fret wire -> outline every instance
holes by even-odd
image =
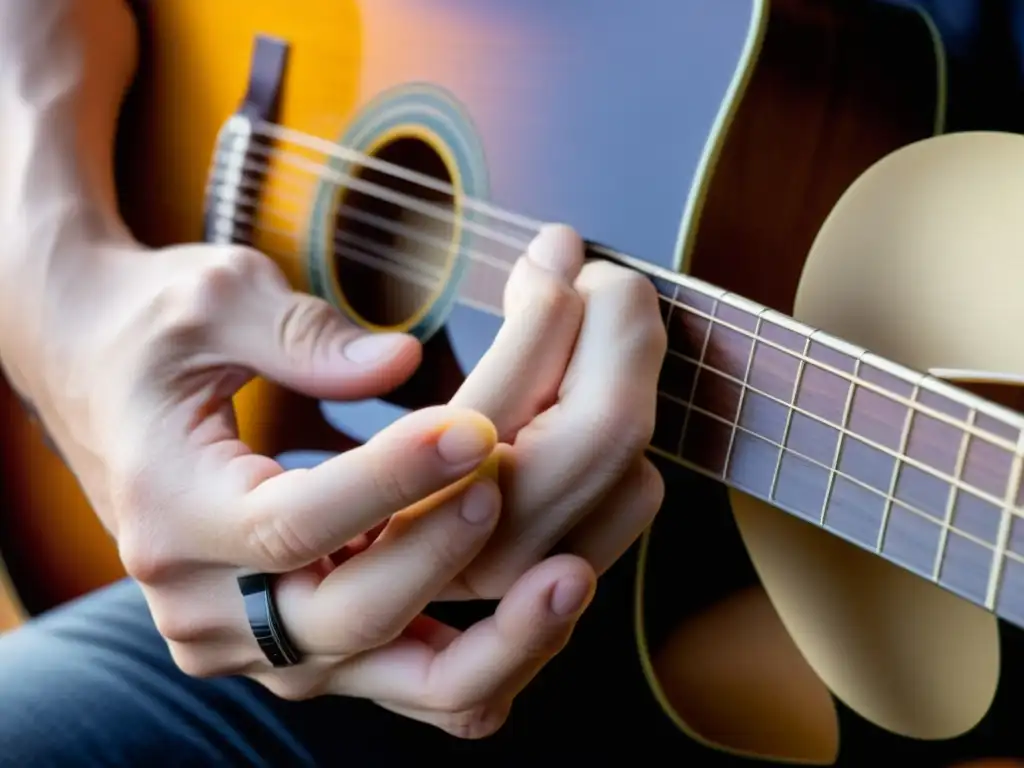
[[[846,431],[854,397],[856,386],[851,383],[849,387],[839,428],[839,434],[831,468],[829,472],[825,494],[820,515],[820,525],[824,527],[826,515],[838,470],[842,449],[845,443]],[[861,356],[855,360],[853,376],[858,376],[861,364]]]
[[[960,488],[1002,508],[1005,501],[962,480],[958,482],[949,475],[909,456],[899,454],[890,448],[862,435],[839,426],[790,402],[753,387],[749,387],[751,392],[782,405],[793,413],[798,413],[838,431],[840,434],[853,437],[867,446],[920,470],[949,484],[957,484]],[[676,352],[669,352],[701,368],[705,368],[734,383],[740,383],[736,377]],[[660,389],[658,394],[678,402],[689,408],[689,402]],[[1020,451],[1017,456],[1023,455],[1024,451]]]
[[[805,366],[805,360],[800,358],[792,391],[792,405],[786,410],[786,419],[782,437],[783,447],[787,444],[797,397],[799,392]],[[776,494],[783,456],[784,452],[780,451],[775,468],[768,498],[773,500]],[[810,337],[805,337],[802,357],[806,357],[810,346]]]
[[[1017,493],[1024,474],[1024,431],[1018,439],[1018,446],[1019,450],[1012,466],[1004,503],[1004,508],[1001,513],[1000,526],[993,555],[993,562],[990,572],[990,576],[985,599],[985,607],[990,610],[995,611],[995,604],[999,594],[999,586],[1005,561],[1009,553],[1007,552],[1012,520],[1016,515],[1014,511]]]
[[[746,396],[750,372],[752,365],[757,341],[752,341],[745,368],[736,410],[735,423],[730,431],[730,436],[723,466],[723,476],[728,476],[731,458]],[[754,332],[756,336],[759,332],[761,327],[763,311],[757,315]]]
[[[659,297],[667,299],[668,309],[664,325],[667,337],[670,332],[673,314],[678,307],[682,306],[678,300],[680,286],[676,284],[673,289],[673,295],[669,297],[659,293]]]
[[[701,371],[705,369],[714,370],[702,363],[706,355],[712,329],[714,327],[713,316],[718,306],[718,299],[715,297],[711,312],[711,316],[702,341],[699,359],[692,361],[697,365],[688,399],[691,403],[695,398]],[[685,413],[676,452],[681,456],[684,448],[684,443],[690,420],[692,409],[687,409]]]
[[[847,372],[822,361],[794,351],[777,342],[762,338],[755,338],[749,330],[723,320],[682,302],[676,302],[678,307],[696,316],[733,331],[779,351],[802,362],[808,362],[842,379],[879,395],[894,403],[912,408],[916,411],[959,429],[966,429],[971,434],[1011,453],[1024,454],[1024,448],[998,435],[973,425],[969,427],[965,422],[923,403],[916,403],[868,380],[853,377]],[[1024,416],[997,406],[985,399],[976,397],[965,391],[951,386],[951,395],[955,393],[961,405],[970,408],[980,407],[969,402],[981,403],[1013,416],[1013,425],[1024,431]],[[916,378],[915,382],[900,376],[908,384],[919,386],[926,380],[942,381],[927,374],[913,372]],[[790,318],[767,309],[764,314],[772,313],[777,316],[766,319],[785,327],[786,321],[799,325]],[[790,328],[810,340],[820,333],[828,339],[828,335],[818,331],[809,335]],[[872,354],[882,364],[885,360],[864,349],[864,354]],[[817,339],[839,351],[843,351],[830,342]],[[679,351],[669,348],[670,352],[681,355]],[[992,416],[1005,421],[1004,416]]]
[[[895,492],[900,472],[904,464],[903,457],[905,456],[914,414],[913,409],[908,409],[903,426],[897,455],[890,481],[889,488],[876,543],[876,552],[881,553],[883,548],[884,540],[888,525],[892,505],[895,500]],[[919,392],[919,386],[915,385],[911,395],[911,400],[916,400]]]
[[[944,514],[944,523],[940,533],[939,543],[933,570],[933,580],[938,581],[944,561],[948,542],[948,534],[952,524],[952,518],[960,491],[959,485],[955,483],[951,485],[949,496]],[[970,436],[965,431],[961,437],[953,475],[957,482],[961,482],[970,444]],[[971,408],[968,414],[967,423],[974,425],[978,413],[976,409]]]
[[[757,438],[782,451],[787,452],[811,464],[831,471],[831,468],[822,462],[740,425],[703,408],[693,406],[695,412],[739,431]],[[929,514],[907,502],[891,496],[886,497],[885,493],[861,480],[840,470],[835,469],[837,476],[872,493],[913,514],[932,523],[938,522]],[[697,463],[650,444],[647,450],[706,477],[722,482],[722,476]],[[953,531],[989,551],[994,551],[994,546],[971,533],[952,526]],[[1024,557],[1019,557],[1010,551],[1006,556],[1024,563]],[[873,551],[861,542],[855,542],[858,546]],[[843,536],[841,532],[828,529],[830,533]],[[810,520],[802,515],[796,515],[802,519]],[[743,492],[748,492],[741,488],[736,488]]]

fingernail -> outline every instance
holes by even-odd
[[[500,505],[499,495],[496,487],[491,482],[477,482],[472,485],[464,492],[461,503],[460,515],[470,524],[481,524],[489,521],[495,516]]]
[[[489,455],[495,446],[497,437],[493,424],[481,415],[471,418],[463,418],[452,425],[441,435],[436,444],[436,449],[443,460],[454,465],[461,465],[481,461]]]
[[[552,591],[550,598],[550,606],[553,613],[559,616],[566,616],[576,613],[582,609],[590,594],[591,588],[590,581],[581,577],[569,577],[559,581]]]
[[[564,225],[545,225],[528,247],[528,256],[537,265],[570,279],[574,280],[583,263],[582,244],[580,237],[573,229]]]
[[[405,343],[407,337],[403,334],[397,333],[371,333],[360,337],[348,343],[344,348],[344,354],[346,358],[355,363],[362,364],[370,363],[387,357],[395,352],[399,346]]]

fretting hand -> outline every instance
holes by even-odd
[[[493,345],[450,403],[484,413],[496,426],[501,441],[503,512],[495,533],[479,556],[446,593],[446,597],[501,597],[525,571],[557,549],[584,557],[599,574],[609,567],[650,524],[665,495],[661,476],[644,454],[654,429],[658,378],[667,343],[654,288],[645,276],[604,262],[584,263],[584,246],[578,235],[564,226],[546,227],[516,264],[505,292],[506,321]]]

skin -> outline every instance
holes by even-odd
[[[247,675],[288,700],[330,694],[363,697],[464,738],[484,737],[502,726],[515,696],[564,645],[593,594],[596,580],[648,526],[663,499],[662,479],[642,454],[653,432],[657,377],[666,343],[654,290],[642,277],[608,264],[585,264],[580,236],[564,225],[545,228],[515,267],[506,296],[506,321],[492,348],[449,405],[413,412],[366,443],[313,469],[284,471],[272,458],[256,455],[238,439],[230,397],[256,374],[312,396],[342,401],[379,395],[410,376],[422,359],[418,342],[404,335],[367,336],[319,299],[293,291],[270,259],[248,248],[189,244],[155,251],[136,242],[117,214],[111,162],[115,119],[136,58],[135,26],[122,0],[7,0],[0,4],[0,223],[0,360],[9,383],[33,405],[118,546],[127,572],[141,584],[154,619],[180,669],[194,676]],[[277,573],[276,596],[286,628],[307,659],[285,671],[270,668],[249,631],[235,577],[240,567]],[[432,599],[501,598],[496,614],[461,633],[421,615]],[[503,463],[501,488],[476,472],[496,450]],[[457,494],[425,512],[408,508],[459,481]]]

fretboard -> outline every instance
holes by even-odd
[[[1024,486],[1021,479],[1024,450],[1024,416],[938,379],[904,367],[771,310],[687,276],[679,276],[631,263],[652,275],[661,298],[662,316],[668,331],[669,347],[659,384],[659,410],[651,450],[767,502],[908,569],[1024,627]]]
[[[907,368],[765,307],[691,277],[666,271],[592,243],[589,255],[610,260],[649,275],[658,290],[669,346],[660,378],[657,421],[650,451],[776,506],[950,590],[1024,628],[1024,416],[935,377]],[[506,274],[478,259],[472,264],[460,289],[460,300],[499,315]]]

